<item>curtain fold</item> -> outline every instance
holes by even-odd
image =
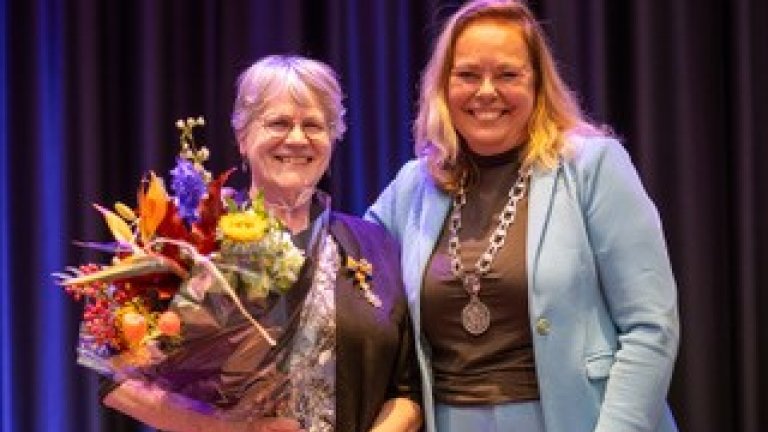
[[[10,238],[10,195],[8,177],[10,165],[10,158],[8,140],[8,84],[7,80],[8,58],[8,4],[7,0],[0,0],[0,28],[4,29],[0,33],[0,240],[0,287],[0,415],[0,430],[5,431],[16,430],[14,413],[16,412],[14,401],[11,396],[14,385],[13,376],[12,329],[12,297],[10,287],[12,274]]]
[[[768,17],[768,6],[763,2],[739,2],[733,8],[730,17],[726,64],[730,65],[728,88],[733,97],[724,102],[732,127],[728,134],[735,142],[736,155],[731,169],[746,181],[740,182],[733,200],[736,211],[734,236],[736,240],[734,280],[736,302],[737,360],[735,366],[738,385],[735,392],[740,403],[735,416],[742,424],[743,430],[761,430],[768,426],[768,414],[764,408],[768,402],[768,377],[764,366],[768,361],[768,332],[759,315],[768,303],[768,272],[764,269],[768,251],[768,231],[764,222],[768,213],[768,194],[764,185],[768,184],[768,176],[760,164],[768,157],[768,133],[764,127],[768,112],[764,102],[768,92],[768,86],[764,77],[768,76],[768,59],[765,42],[768,32],[764,26]]]
[[[212,150],[211,170],[219,171],[241,164],[229,123],[237,74],[263,54],[300,53],[328,62],[339,74],[346,96],[348,133],[335,150],[329,175],[323,182],[338,209],[360,214],[413,153],[411,132],[420,76],[441,21],[463,2],[456,0],[263,0],[139,0],[121,3],[92,0],[0,0],[0,432],[55,431],[135,431],[148,429],[98,405],[95,376],[74,364],[74,342],[80,307],[65,296],[49,275],[71,264],[105,259],[100,254],[73,247],[71,240],[105,240],[108,234],[90,203],[133,202],[141,174],[151,169],[166,176],[179,146],[174,121],[189,116],[205,115],[207,124],[199,139]],[[768,331],[759,318],[768,307],[768,171],[762,166],[768,158],[768,49],[768,3],[751,0],[612,1],[530,0],[531,7],[542,20],[565,77],[595,122],[609,124],[627,147],[662,217],[679,289],[682,329],[681,348],[669,398],[681,430],[758,432],[768,428],[768,346]],[[236,173],[234,186],[245,187],[248,179]]]

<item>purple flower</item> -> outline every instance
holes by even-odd
[[[177,201],[178,209],[180,217],[188,223],[196,222],[199,219],[198,210],[199,203],[207,191],[207,186],[205,181],[201,172],[197,170],[191,162],[185,159],[177,158],[177,163],[175,168],[170,173],[172,177],[171,188],[175,194]]]
[[[250,191],[243,189],[241,189],[236,191],[232,197],[233,200],[237,206],[241,208],[244,205],[250,201],[249,192]]]

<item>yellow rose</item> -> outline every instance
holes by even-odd
[[[268,226],[268,222],[264,217],[250,211],[248,212],[241,212],[225,214],[219,220],[218,226],[225,240],[237,242],[257,242],[263,237],[267,230]]]

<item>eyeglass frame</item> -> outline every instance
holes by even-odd
[[[481,88],[489,77],[493,87],[501,89],[511,87],[516,87],[527,84],[532,74],[531,66],[509,67],[496,71],[490,72],[474,67],[459,66],[451,68],[449,74],[449,84],[453,86],[459,86],[476,90]]]
[[[294,121],[290,121],[290,127],[286,124],[289,122],[287,118],[282,116],[278,116],[273,119],[269,119],[262,117],[256,119],[257,124],[274,139],[284,139],[288,137],[297,126],[304,137],[311,141],[317,141],[326,138],[330,138],[333,124],[322,121],[323,125],[308,125],[304,123],[307,119],[298,122]],[[286,129],[282,131],[275,129],[280,127],[280,122],[285,122]],[[316,127],[321,129],[315,132],[307,131],[307,127]]]

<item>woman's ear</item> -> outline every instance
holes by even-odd
[[[239,151],[240,155],[244,158],[248,157],[247,156],[247,147],[248,149],[247,140],[247,134],[243,132],[239,132],[237,133],[236,134],[236,138]]]

